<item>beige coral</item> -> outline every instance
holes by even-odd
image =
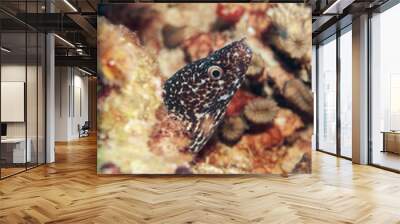
[[[311,13],[311,9],[304,4],[286,3],[288,4],[277,4],[276,7],[272,8],[269,12],[275,28],[276,30],[271,38],[273,43],[275,47],[284,52],[294,59],[301,60],[310,61],[311,56],[312,34]]]
[[[256,98],[246,105],[244,110],[244,114],[246,118],[246,119],[255,124],[268,124],[266,123],[272,122],[278,110],[278,108],[277,104],[274,100],[266,98]]]
[[[246,74],[249,77],[256,77],[262,74],[263,70],[264,70],[265,64],[263,58],[258,53],[254,53],[252,58],[250,66],[249,66],[247,71]]]
[[[286,82],[283,89],[283,95],[287,100],[288,101],[294,105],[299,109],[307,113],[311,116],[312,116],[313,112],[313,96],[309,88],[301,81],[297,79],[293,79]]]
[[[240,138],[248,127],[245,121],[239,116],[233,116],[226,118],[223,123],[221,133],[222,137],[229,142],[234,142],[240,139]]]

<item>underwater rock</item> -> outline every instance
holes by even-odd
[[[100,68],[103,75],[103,82],[108,85],[122,87],[130,77],[129,71],[136,68],[137,64],[131,62],[132,59],[137,57],[138,52],[129,44],[133,43],[135,45],[139,44],[138,37],[128,29],[121,25],[117,26],[111,25],[105,18],[99,18],[98,42],[101,48],[99,50]]]
[[[212,165],[208,163],[199,163],[201,164],[197,164],[194,168],[196,174],[245,174],[250,172],[251,170],[252,169],[247,169],[247,170],[241,167],[237,168],[235,167],[231,167],[225,168],[220,165],[222,164]],[[221,155],[221,157],[227,157],[227,155],[223,154],[225,155]],[[232,166],[233,166],[233,164],[229,164]]]
[[[266,82],[263,87],[262,92],[264,96],[269,97],[274,95],[275,94],[275,90],[273,86],[274,85],[269,84],[271,83]]]
[[[183,48],[189,61],[194,61],[207,56],[211,53],[213,49],[212,42],[212,38],[210,34],[202,33],[187,39],[184,43]]]
[[[103,76],[101,86],[111,85],[119,87],[111,89],[98,107],[99,131],[98,146],[99,164],[100,168],[104,163],[112,163],[119,167],[121,173],[173,173],[178,163],[170,156],[162,157],[151,151],[148,142],[157,122],[156,111],[162,105],[161,90],[162,78],[159,74],[157,65],[152,57],[140,43],[138,37],[122,25],[113,25],[104,18],[100,17],[99,22],[98,46],[99,50],[99,67]],[[182,159],[178,157],[181,164],[185,164],[189,159]]]
[[[305,112],[311,116],[312,116],[313,112],[313,97],[309,88],[307,88],[303,82],[297,79],[293,79],[286,82],[284,87],[283,90],[283,95],[285,98],[299,109]]]
[[[310,167],[311,161],[311,155],[307,153],[304,153],[302,158],[295,166],[291,172],[296,173],[305,173],[303,172],[310,173],[311,171],[311,165]]]
[[[249,33],[257,37],[259,37],[267,30],[268,30],[272,23],[271,19],[268,15],[268,11],[273,7],[275,7],[271,4],[260,3],[256,4],[253,4],[249,6],[248,11],[248,18],[246,22],[248,23],[248,29]]]
[[[103,101],[100,109],[99,119],[102,119],[100,126],[105,133],[112,133],[110,129],[117,130],[118,124],[125,126],[136,120],[142,122],[151,122],[154,118],[154,113],[161,103],[161,78],[158,74],[158,70],[154,60],[140,44],[137,36],[126,28],[120,25],[117,26],[110,23],[104,18],[99,18],[99,67],[103,73],[102,81],[103,86],[111,85],[112,86],[118,86],[118,90],[112,88],[107,96]],[[136,105],[133,109],[122,105]],[[132,129],[125,127],[125,131],[136,129]]]
[[[239,140],[248,127],[245,121],[239,116],[232,116],[225,119],[221,129],[221,135],[223,139],[229,142],[235,142]]]
[[[274,120],[274,125],[275,125],[280,129],[281,133],[284,137],[287,137],[293,134],[299,129],[304,127],[304,124],[300,116],[293,112],[292,110],[280,108]]]
[[[114,24],[121,24],[129,29],[133,31],[140,31],[144,28],[148,28],[158,20],[159,15],[157,11],[152,8],[150,4],[118,4],[120,5],[115,5],[111,7],[108,7],[105,14],[108,21]]]
[[[304,156],[310,156],[309,153],[309,149],[311,142],[309,141],[297,140],[292,146],[287,149],[287,151],[286,155],[282,158],[281,169],[286,173],[290,173],[297,168],[298,170],[298,164],[303,160]],[[312,163],[309,159],[310,164],[307,165],[309,165]]]
[[[272,121],[277,113],[278,109],[277,103],[273,100],[265,98],[256,98],[248,103],[245,107],[244,112],[246,119],[255,124],[266,124],[272,122]]]
[[[169,4],[149,4],[161,14],[165,23],[178,27],[186,26],[188,28],[193,30],[188,32],[191,34],[202,32],[208,32],[213,24],[217,19],[216,10],[217,4],[179,4],[181,3],[173,5]]]
[[[175,174],[179,174],[184,175],[193,174],[193,173],[189,167],[184,166],[180,166],[176,169]]]
[[[183,45],[183,49],[189,62],[195,61],[202,58],[206,57],[212,52],[224,46],[228,38],[220,33],[199,33],[195,35],[184,41]]]
[[[304,68],[300,70],[298,75],[299,77],[303,82],[310,83],[311,81],[310,73],[305,69]]]
[[[185,57],[185,55],[182,49],[178,47],[178,48],[171,49],[165,48],[161,49],[157,56],[159,57],[157,57],[159,64],[160,69],[160,73],[163,78],[167,79],[172,76],[175,72],[186,64]]]
[[[197,164],[194,168],[197,172],[210,171],[206,173],[246,173],[251,172],[252,168],[252,157],[249,150],[244,147],[237,147],[233,148],[227,145],[220,143],[216,143],[211,152],[205,158],[203,163]]]
[[[312,74],[311,62],[307,61],[309,62],[303,62],[300,69],[299,68],[298,77],[304,82],[310,84],[311,82],[311,72]]]
[[[108,162],[109,163],[104,163],[100,168],[101,173],[104,174],[119,174],[121,171],[120,170],[114,163]]]
[[[282,145],[284,139],[278,127],[272,126],[262,132],[243,136],[241,141],[238,144],[238,148],[247,150],[251,156],[252,169],[254,173],[281,173],[281,169],[278,166],[282,157],[286,154],[286,147]]]
[[[285,140],[285,142],[287,145],[291,145],[293,144],[300,138],[300,134],[298,132],[294,132],[293,134],[288,136]]]
[[[268,69],[268,73],[270,80],[271,80],[278,91],[278,93],[283,94],[283,90],[286,83],[288,81],[295,78],[293,74],[287,71],[281,66],[275,66],[273,67]]]
[[[314,126],[310,125],[306,127],[296,131],[289,135],[286,139],[288,141],[293,141],[287,148],[287,153],[282,157],[281,161],[282,161],[280,166],[282,170],[286,173],[301,172],[311,172],[311,152],[310,150],[311,140],[313,133],[313,127]]]
[[[158,33],[162,26],[162,19],[158,11],[153,8],[150,4],[141,4],[120,4],[109,7],[105,10],[106,18],[114,24],[121,24],[125,27],[131,31],[135,32],[138,36],[142,44],[147,47],[148,50],[154,53],[158,52],[162,46],[161,39],[160,41],[159,35],[155,35],[153,34]],[[118,39],[109,39],[111,42]]]
[[[151,133],[148,143],[150,151],[159,156],[165,159],[166,161],[177,164],[184,164],[191,161],[193,158],[191,154],[184,153],[185,149],[190,143],[190,136],[188,136],[184,127],[181,122],[169,116],[165,110],[164,106],[161,106],[157,111],[156,115],[158,122],[154,126]]]
[[[312,141],[309,139],[312,137],[313,133],[313,128],[314,127],[310,126],[303,127],[304,125],[300,127],[299,126],[297,131],[293,131],[290,133],[286,133],[286,136],[285,141],[287,144],[288,145],[292,145],[299,141],[304,141],[308,142]]]
[[[174,48],[179,46],[184,40],[185,39],[184,34],[185,27],[177,27],[167,24],[161,30],[162,33],[164,45],[169,48]]]
[[[274,147],[269,150],[262,151],[258,152],[253,155],[253,172],[263,174],[263,173],[282,174],[283,173],[281,167],[280,169],[281,162],[281,158],[285,156],[287,152],[287,151],[286,147],[282,146],[280,147]]]

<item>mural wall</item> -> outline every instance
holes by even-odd
[[[98,29],[98,70],[98,173],[107,174],[270,174],[311,173],[311,139],[313,131],[313,99],[311,89],[311,9],[303,4],[286,3],[202,4],[181,4],[141,3],[137,4],[107,4],[99,6]]]

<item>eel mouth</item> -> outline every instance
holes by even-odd
[[[242,59],[243,63],[244,63],[247,65],[249,65],[251,61],[252,55],[253,54],[251,48],[247,45],[246,40],[246,38],[242,38],[241,40],[233,42],[232,44],[233,50],[234,53],[238,53],[239,54],[239,58]]]
[[[227,45],[228,50],[226,56],[228,57],[228,61],[233,65],[236,67],[239,67],[242,72],[244,73],[248,70],[247,69],[251,62],[252,56],[252,52],[251,48],[247,45],[246,40],[245,38],[240,39],[242,40],[232,42],[231,44]]]

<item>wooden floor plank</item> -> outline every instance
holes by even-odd
[[[313,173],[309,175],[294,175],[287,178],[276,176],[230,176],[224,177],[196,176],[182,177],[160,176],[156,178],[149,176],[97,176],[96,171],[96,140],[94,136],[65,144],[56,144],[56,163],[40,167],[0,181],[0,223],[211,223],[400,223],[400,175],[368,166],[355,165],[348,161],[318,152],[313,153]]]

